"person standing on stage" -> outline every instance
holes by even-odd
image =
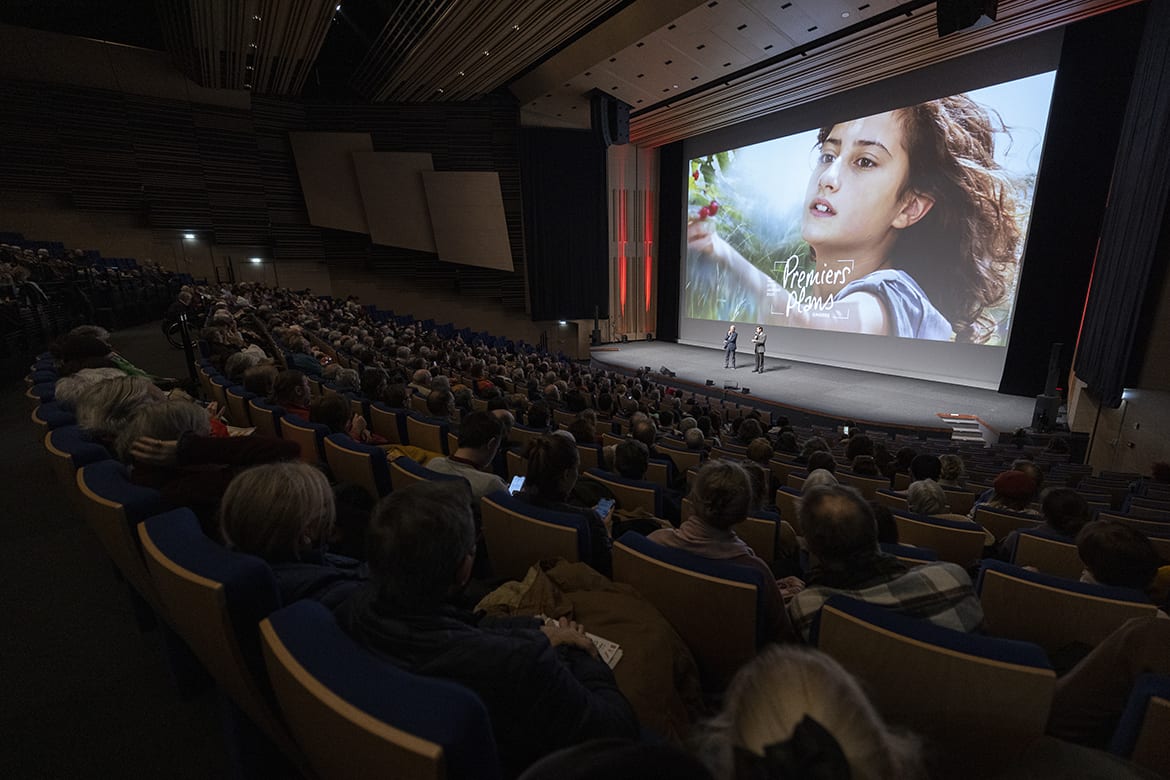
[[[734,324],[729,326],[729,330],[725,336],[724,344],[725,356],[725,369],[729,367],[729,362],[732,369],[736,368],[736,360],[737,334]]]
[[[763,329],[762,325],[758,325],[751,341],[754,345],[754,349],[756,365],[752,372],[763,373],[764,367],[764,363],[766,334]]]

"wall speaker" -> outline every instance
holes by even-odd
[[[714,386],[715,384],[714,380],[708,379],[705,381],[706,386]]]
[[[937,32],[940,37],[964,29],[976,29],[989,25],[997,19],[998,0],[938,0],[936,7],[936,18]]]
[[[601,90],[595,89],[589,93],[590,100],[592,129],[605,146],[629,144],[629,128],[630,106]]]
[[[675,377],[676,373],[671,370],[664,365],[660,367],[659,372],[662,375],[670,377]]]

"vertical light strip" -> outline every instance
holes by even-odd
[[[619,292],[621,311],[623,319],[625,315],[627,295],[627,273],[626,240],[627,221],[625,208],[626,202],[626,192],[624,188],[624,170],[622,186],[618,191],[618,233],[619,255]]]

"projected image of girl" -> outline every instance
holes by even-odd
[[[817,136],[815,163],[804,194],[799,229],[804,245],[787,257],[771,254],[766,263],[751,262],[716,232],[710,210],[688,223],[688,265],[697,288],[718,278],[732,298],[751,302],[745,321],[924,339],[986,344],[999,323],[988,311],[1003,300],[1018,256],[1021,233],[1014,186],[994,157],[994,137],[998,129],[990,113],[963,94],[821,128]]]

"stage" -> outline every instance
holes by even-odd
[[[984,437],[993,442],[1002,433],[1030,426],[1035,398],[1005,395],[989,390],[799,362],[776,357],[766,357],[764,374],[753,373],[755,355],[741,350],[737,355],[738,369],[723,369],[723,350],[663,342],[631,342],[605,345],[591,349],[591,359],[601,366],[632,371],[649,366],[654,373],[664,366],[676,374],[675,379],[665,378],[664,382],[722,392],[726,382],[751,389],[746,398],[780,404],[796,413],[839,421],[850,418],[862,426],[949,430],[950,424],[941,415],[959,415],[979,420],[990,435]],[[714,380],[714,387],[705,388],[706,380]],[[740,398],[733,390],[727,396]]]

